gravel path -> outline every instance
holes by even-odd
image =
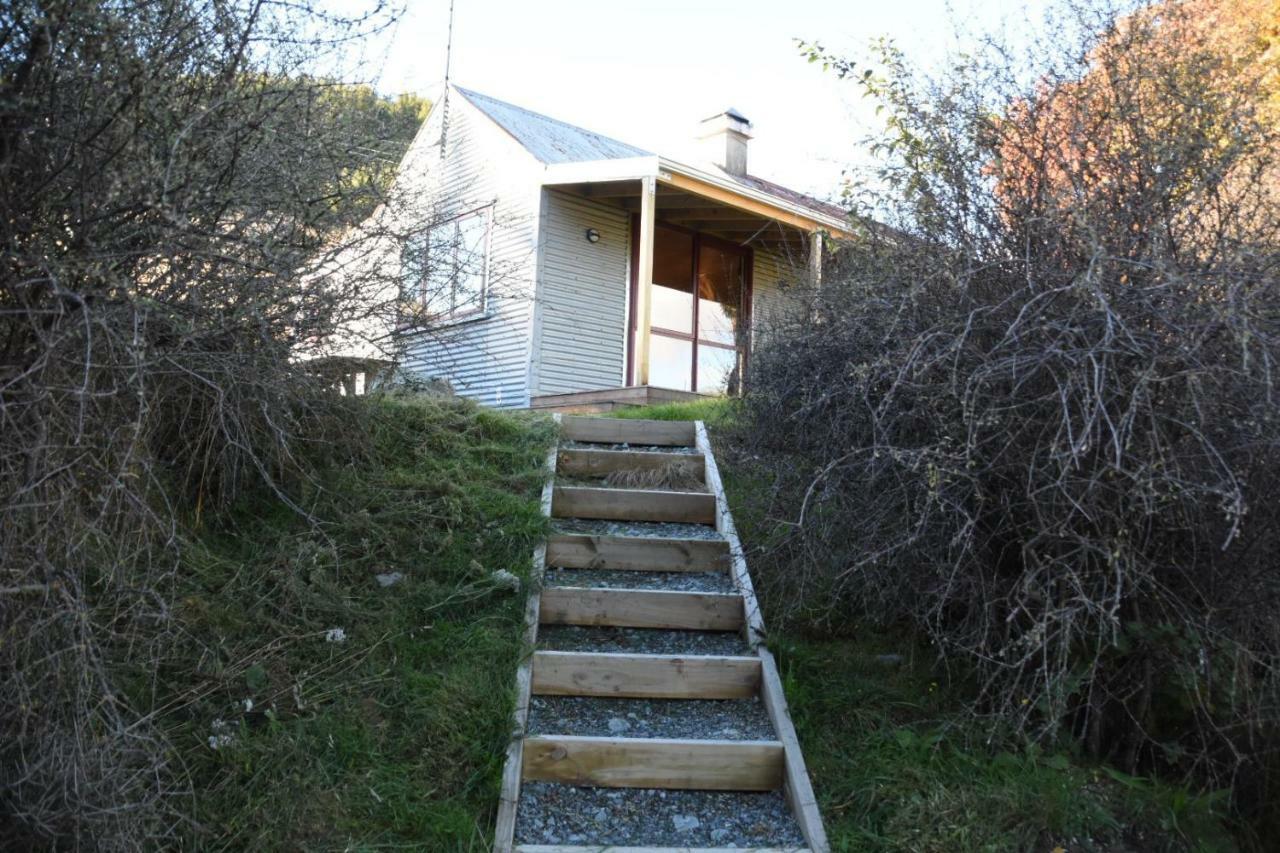
[[[623,699],[584,697],[536,696],[531,698],[527,730],[528,735],[564,734],[607,737],[748,740],[773,740],[777,737],[762,703],[756,698],[740,700],[697,700]]]
[[[723,538],[713,525],[682,523],[645,522],[558,518],[552,521],[556,532],[575,534],[672,538],[684,538],[718,540]]]
[[[544,585],[554,587],[579,587],[666,590],[688,592],[702,592],[731,593],[735,591],[734,584],[727,573],[718,571],[704,572],[652,572],[628,570],[607,570],[550,568],[544,574]]]
[[[705,655],[734,655],[749,654],[750,650],[742,636],[736,632],[706,632],[607,627],[550,625],[541,627],[538,632],[537,645],[542,650],[610,652],[648,654]]]
[[[593,450],[624,450],[642,452],[656,452],[690,454],[695,454],[699,452],[695,446],[672,446],[634,445],[623,443],[595,443],[575,441],[562,441],[558,448],[572,450],[578,449]]]
[[[522,786],[516,831],[516,842],[531,844],[604,844],[742,847],[761,846],[803,846],[803,837],[780,791],[764,793],[592,788],[528,782]]]

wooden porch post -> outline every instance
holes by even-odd
[[[821,231],[816,230],[811,233],[810,240],[810,255],[809,260],[810,274],[813,285],[817,287],[821,285],[823,253],[823,237]]]
[[[636,320],[635,365],[635,381],[637,385],[649,385],[650,328],[651,320],[651,293],[653,274],[653,258],[655,227],[656,189],[656,177],[649,176],[642,179],[639,221],[639,242],[637,256],[637,290],[635,310]]]

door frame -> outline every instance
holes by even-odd
[[[754,248],[737,244],[722,238],[659,219],[655,219],[655,226],[681,232],[692,236],[693,333],[688,337],[692,341],[691,376],[691,388],[696,387],[698,337],[697,315],[699,303],[698,284],[700,249],[703,243],[743,255],[744,262],[743,293],[743,308],[740,322],[743,338],[741,357],[741,374],[739,378],[739,394],[744,386],[750,352],[751,337],[750,333],[754,298],[753,283],[754,261]],[[631,257],[628,293],[629,306],[626,333],[625,375],[627,387],[635,386],[635,343],[638,321],[634,308],[638,294],[639,245],[640,218],[638,213],[631,213]],[[659,332],[663,336],[685,339],[684,334]]]

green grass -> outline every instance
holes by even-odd
[[[526,577],[533,548],[546,529],[538,504],[543,462],[553,433],[548,420],[490,412],[464,402],[369,400],[370,438],[366,459],[327,466],[302,499],[318,523],[309,522],[271,497],[259,496],[186,544],[182,607],[174,614],[190,639],[186,660],[159,673],[168,710],[164,720],[195,793],[187,846],[211,850],[378,849],[488,850],[513,697],[525,596],[493,580],[495,569]],[[217,719],[232,741],[216,750],[208,747]],[[406,577],[387,589],[373,576],[394,571]],[[326,631],[343,629],[345,642],[327,642]]]
[[[770,646],[778,657],[789,703],[834,851],[934,852],[948,851],[1228,851],[1236,849],[1224,823],[1225,799],[1221,796],[1196,796],[1179,787],[1129,776],[1062,751],[1047,751],[999,736],[970,713],[976,692],[960,667],[941,668],[935,653],[906,630],[884,630],[847,625],[841,635],[771,632]],[[752,489],[764,487],[751,472],[734,466],[732,453],[719,453],[718,461],[743,543],[749,550],[769,529],[743,498]],[[626,410],[627,418],[706,419],[714,442],[730,435],[734,410],[731,401],[713,400]],[[883,655],[901,655],[901,662],[885,662]]]
[[[725,397],[717,397],[687,402],[631,407],[618,410],[608,413],[607,417],[628,418],[681,421],[686,420],[702,420],[711,425],[721,422],[731,417],[736,400]]]

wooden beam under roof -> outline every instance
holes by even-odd
[[[612,182],[578,185],[577,190],[584,196],[590,198],[634,198],[638,209],[642,186],[640,181],[619,181]]]
[[[669,221],[680,221],[686,219],[693,219],[703,221],[721,221],[731,223],[754,223],[757,227],[771,222],[771,220],[749,213],[728,208],[712,208],[668,209],[663,211],[663,218]]]
[[[662,173],[659,178],[659,184],[680,190],[688,194],[723,203],[725,205],[754,213],[763,217],[783,223],[807,232],[813,231],[825,226],[816,219],[794,213],[781,206],[762,201],[707,181],[672,171]]]

